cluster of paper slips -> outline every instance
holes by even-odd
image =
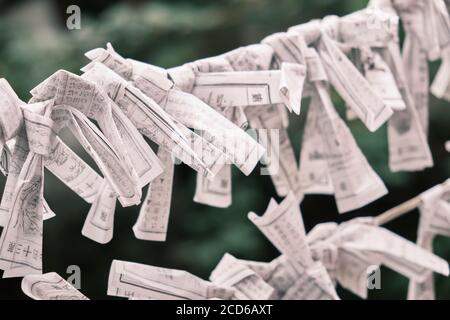
[[[142,204],[133,231],[137,239],[165,242],[168,229],[175,164],[183,163],[197,172],[194,201],[220,209],[232,204],[231,164],[247,176],[257,168],[262,175],[270,175],[277,194],[285,199],[278,205],[273,198],[262,218],[250,213],[249,218],[280,251],[281,256],[270,262],[245,261],[226,254],[206,281],[187,272],[113,260],[107,294],[138,299],[339,299],[334,288],[337,282],[363,298],[367,296],[367,269],[383,264],[411,279],[409,298],[434,298],[432,272],[448,275],[448,263],[432,254],[432,239],[435,234],[450,236],[450,192],[446,182],[422,194],[421,216],[417,245],[379,226],[370,218],[352,220],[340,225],[333,223],[319,224],[306,236],[299,207],[306,194],[333,194],[340,214],[360,208],[387,194],[387,188],[362,153],[346,123],[336,111],[331,98],[332,89],[345,101],[348,119],[359,119],[372,133],[387,123],[390,171],[418,171],[433,166],[428,140],[428,90],[439,98],[450,100],[450,18],[444,0],[371,0],[367,8],[343,17],[331,16],[292,27],[288,31],[270,35],[257,44],[242,47],[221,55],[166,69],[123,57],[109,45],[86,52],[89,62],[78,75],[60,69],[31,90],[32,99],[22,102],[5,79],[0,79],[0,126],[1,168],[7,179],[0,206],[0,269],[4,270],[3,277],[24,277],[22,287],[26,294],[37,299],[86,298],[56,273],[42,274],[43,221],[55,215],[44,197],[44,167],[91,205],[82,230],[84,236],[103,244],[113,238],[114,213],[117,200],[123,207]],[[302,117],[301,104],[304,97],[310,98],[298,165],[287,131],[290,111]],[[61,131],[69,130],[98,167],[96,171],[62,140]],[[441,68],[430,86],[427,62],[442,59]],[[400,20],[405,31],[405,39],[401,49],[398,34]],[[148,192],[142,200],[142,188],[148,185]],[[155,152],[145,138],[158,145]]]

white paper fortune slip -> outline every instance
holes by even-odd
[[[22,280],[22,290],[26,295],[35,300],[90,300],[55,272],[51,272],[40,275],[27,275]]]
[[[117,260],[113,260],[110,271],[108,283],[108,295],[123,297],[127,298],[138,297],[148,299],[183,300],[196,300],[217,298],[224,299],[228,299],[232,297],[234,293],[233,288],[220,286],[199,278],[185,271],[157,267],[141,264]]]

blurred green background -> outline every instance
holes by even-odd
[[[270,33],[284,30],[293,25],[330,14],[343,15],[366,6],[366,0],[285,0],[147,1],[0,1],[0,77],[6,78],[24,101],[30,99],[29,90],[58,69],[65,69],[77,73],[87,62],[83,55],[87,51],[110,42],[121,55],[164,67],[170,67],[201,58],[222,53],[240,46],[257,42]],[[247,212],[254,211],[261,214],[275,193],[270,177],[258,175],[259,169],[247,178],[233,168],[233,205],[227,209],[218,209],[194,203],[195,173],[186,166],[176,166],[175,178],[167,242],[149,242],[136,239],[131,230],[139,211],[138,207],[116,209],[113,240],[104,246],[82,236],[81,231],[89,206],[50,174],[46,175],[45,197],[58,216],[44,223],[44,272],[55,271],[65,278],[68,265],[78,265],[81,269],[81,291],[91,299],[115,299],[106,295],[108,274],[112,259],[120,259],[163,267],[184,269],[206,279],[223,254],[229,252],[239,258],[269,261],[279,254],[247,218]],[[450,108],[448,103],[430,97],[431,122],[429,139],[435,163],[434,167],[417,173],[391,173],[388,168],[386,126],[371,134],[359,121],[351,121],[349,125],[359,145],[371,164],[385,182],[391,193],[362,209],[342,215],[338,215],[333,198],[328,196],[307,196],[301,206],[307,231],[318,223],[328,221],[344,221],[357,216],[375,215],[446,179],[450,171],[449,155],[443,147],[448,138]],[[382,268],[382,289],[369,292],[369,299],[405,299],[408,282],[406,278],[386,268]],[[414,211],[388,224],[388,228],[413,241],[416,236],[418,212]],[[20,279],[1,279],[0,284],[0,299],[26,299],[20,288]],[[299,116],[291,116],[289,133],[298,157],[306,111]],[[81,9],[81,30],[69,31],[66,27],[66,7],[77,3]],[[450,299],[450,279],[436,275],[437,299]],[[437,237],[434,252],[449,261],[450,257],[450,238]],[[338,294],[344,299],[358,298],[338,287]],[[333,101],[342,115],[344,105],[337,95]],[[434,76],[438,62],[432,65],[431,72]],[[305,102],[302,110],[308,110]]]

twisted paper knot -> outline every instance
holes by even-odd
[[[114,49],[110,43],[107,43],[107,49],[97,48],[90,51],[85,54],[92,62],[85,66],[81,71],[86,71],[93,67],[96,62],[103,64],[139,89],[144,92],[152,92],[151,98],[158,104],[166,97],[168,90],[174,87],[173,81],[169,79],[168,74],[165,69],[131,59],[127,59],[116,53]],[[153,83],[148,81],[148,77],[152,79]]]
[[[107,42],[107,50],[101,48],[97,48],[89,51],[85,53],[86,57],[93,61],[100,61],[109,67],[126,80],[131,81],[133,77],[133,66],[130,60],[128,60],[122,57],[115,52],[111,44]]]
[[[56,137],[56,134],[54,130],[54,121],[50,117],[50,112],[46,112],[44,110],[33,110],[31,105],[25,105],[23,109],[24,124],[30,151],[34,153],[45,157],[49,155]],[[45,103],[50,110],[51,106],[49,104],[53,105],[53,99]],[[40,115],[40,111],[45,113]],[[42,105],[40,102],[36,105]]]

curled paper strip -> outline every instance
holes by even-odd
[[[435,97],[443,99],[450,101],[450,47],[445,49],[443,53],[442,61],[438,71],[430,87],[430,91]]]
[[[391,43],[384,52],[385,59],[393,72],[396,81],[406,105],[406,110],[396,111],[388,124],[389,160],[389,166],[392,172],[401,171],[417,171],[432,166],[433,162],[429,146],[427,142],[425,133],[421,125],[419,116],[417,111],[411,94],[405,79],[406,77],[401,61],[400,50],[398,44]]]
[[[27,275],[22,280],[22,291],[29,297],[35,300],[90,300],[55,272],[51,272],[40,275]]]
[[[355,68],[345,55],[340,51],[338,47],[327,34],[323,32],[320,39],[319,53],[326,69],[328,77],[332,85],[368,128],[371,132],[377,130],[385,121],[391,117],[393,113],[392,109],[385,105],[380,97],[375,93],[370,85]]]
[[[299,207],[299,202],[291,192],[279,205],[272,198],[268,207],[263,216],[259,217],[254,213],[250,211],[248,217],[285,257],[289,260],[288,264],[292,269],[296,279],[292,287],[287,290],[285,294],[285,298],[298,298],[303,295],[303,288],[307,287],[311,288],[311,297],[314,299],[338,299],[338,298],[331,281],[324,267],[319,263],[313,262],[309,246],[307,242],[301,214]],[[316,296],[319,291],[321,293]]]
[[[161,147],[158,151],[158,156],[164,166],[164,172],[156,179],[150,183],[147,193],[140,210],[138,218],[133,228],[136,238],[144,240],[161,241],[165,241],[168,227],[172,194],[172,190],[174,170],[174,165],[170,153]]]
[[[295,198],[291,192],[279,205],[272,199],[266,211],[262,217],[258,217],[255,213],[250,212],[248,216],[250,220],[254,223],[275,246],[281,252],[294,262],[294,266],[298,266],[299,270],[313,262],[307,245],[305,241],[306,237],[299,207],[299,203]]]
[[[334,190],[328,166],[327,159],[326,146],[323,142],[320,128],[318,120],[318,115],[317,110],[321,107],[314,104],[320,104],[319,99],[311,99],[304,130],[300,156],[299,177],[301,185],[301,189],[304,194],[333,194]]]
[[[163,268],[117,260],[113,260],[110,271],[108,283],[108,295],[130,298],[149,299],[182,300],[190,300],[211,299],[215,298],[224,299],[228,299],[233,296],[234,292],[233,288],[220,286],[199,278],[185,271],[180,270]]]
[[[337,206],[340,213],[349,211],[363,206],[385,195],[387,190],[383,182],[370,166],[368,162],[356,144],[348,128],[343,121],[339,117],[333,106],[330,98],[326,90],[318,84],[317,98],[321,101],[321,105],[311,105],[322,108],[318,108],[318,126],[322,128],[323,142],[327,151],[327,161],[332,182]]]
[[[226,208],[230,206],[232,202],[231,195],[231,166],[225,165],[217,174],[213,180],[208,180],[198,174],[197,175],[195,195],[193,201],[204,204],[211,206],[222,208]]]
[[[113,237],[114,215],[116,204],[116,195],[107,182],[104,182],[97,194],[96,199],[89,211],[82,229],[82,234],[87,237],[99,243],[108,243]]]

